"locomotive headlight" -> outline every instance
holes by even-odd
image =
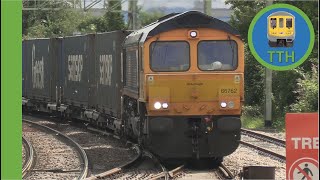
[[[234,108],[234,102],[232,101],[231,100],[228,104],[229,109],[230,108]]]
[[[168,103],[163,103],[162,106],[163,109],[167,109],[168,107]]]
[[[161,103],[159,102],[155,102],[154,104],[154,108],[157,109],[157,110],[161,108]]]
[[[197,32],[195,31],[191,31],[190,34],[191,37],[193,38],[197,37]]]
[[[227,103],[225,102],[221,102],[220,104],[222,108],[223,108],[227,107]]]

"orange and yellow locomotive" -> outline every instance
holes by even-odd
[[[125,41],[125,47],[127,57],[124,61],[124,71],[123,106],[128,110],[125,114],[125,122],[132,125],[125,127],[135,127],[140,126],[140,132],[136,131],[144,144],[161,157],[166,158],[187,158],[194,157],[198,158],[223,157],[233,152],[239,144],[241,123],[240,117],[244,91],[244,48],[238,32],[226,23],[198,12],[191,11],[165,18],[129,35]],[[135,54],[131,51],[136,51],[136,60],[127,54]],[[136,71],[132,72],[132,64],[136,64]]]

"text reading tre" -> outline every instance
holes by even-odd
[[[319,138],[317,137],[312,138],[308,137],[294,137],[290,139],[294,142],[294,149],[319,149]]]

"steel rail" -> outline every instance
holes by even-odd
[[[241,128],[241,132],[244,134],[254,138],[261,139],[259,140],[264,140],[274,144],[279,145],[283,147],[285,147],[286,143],[286,141],[285,140],[277,139],[279,138],[274,138],[274,137],[263,134],[250,130]]]
[[[234,174],[225,166],[226,165],[220,164],[219,169],[219,171],[223,174],[224,178],[229,179],[234,179],[235,178]]]
[[[62,137],[62,139],[66,140],[67,143],[75,148],[78,152],[81,158],[82,162],[82,171],[78,177],[79,180],[81,179],[85,179],[87,177],[88,173],[88,158],[83,148],[76,142],[66,135],[56,130],[51,128],[44,125],[39,124],[29,120],[23,119],[23,123],[24,122],[34,125],[32,126],[37,126],[37,127],[42,129],[53,133],[58,136]]]
[[[170,178],[168,177],[173,178],[183,169],[185,165],[184,164],[177,167],[176,168],[169,171],[164,171],[155,175],[154,176],[149,179],[151,180],[156,180],[162,178],[168,179]]]
[[[281,159],[279,160],[285,161],[286,159],[286,157],[282,155],[266,149],[252,144],[247,142],[241,141],[240,139],[240,144],[242,144],[251,148],[253,148],[265,153],[269,154],[275,157]]]
[[[109,176],[113,175],[122,171],[130,167],[134,164],[141,158],[142,154],[142,152],[139,146],[135,145],[133,147],[137,152],[137,156],[130,161],[124,164],[112,169],[96,175],[91,176],[85,179],[86,180],[95,180],[105,178]]]
[[[30,171],[34,164],[34,150],[32,144],[24,137],[22,137],[22,140],[24,148],[26,152],[26,155],[27,159],[24,164],[22,170],[22,178],[25,178],[29,171]]]

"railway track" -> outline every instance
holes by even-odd
[[[85,152],[80,145],[67,136],[60,132],[49,127],[24,119],[23,120],[24,125],[25,123],[24,132],[25,136],[30,136],[29,140],[30,140],[34,148],[32,157],[37,157],[33,160],[34,168],[26,168],[24,175],[29,175],[23,177],[26,179],[43,179],[47,178],[54,179],[83,179],[87,177],[88,171],[88,160],[87,156]]]
[[[274,137],[263,134],[253,131],[246,129],[241,128],[241,133],[249,136],[255,138],[262,140],[264,140],[271,143],[278,145],[282,147],[285,147],[286,142],[285,141],[281,139],[275,138]]]
[[[220,171],[222,175],[222,179],[234,179],[235,177],[235,175],[228,169],[230,168],[228,168],[222,164],[219,166],[219,171]]]
[[[196,170],[192,168],[187,167],[187,165],[183,164],[169,171],[160,173],[152,178],[151,180],[162,179],[160,178],[177,179],[234,179],[234,176],[228,168],[222,164],[216,168],[210,169],[200,170]],[[164,176],[167,175],[167,177]]]
[[[133,158],[129,161],[121,165],[101,173],[95,174],[91,174],[91,176],[85,178],[86,180],[107,179],[152,179],[150,180],[157,179],[176,179],[183,178],[183,174],[188,174],[185,172],[193,172],[197,173],[197,170],[185,168],[185,165],[178,166],[170,171],[166,169],[166,167],[160,163],[158,159],[149,152],[143,150],[138,146],[128,140],[127,144],[132,144],[136,152],[137,156]],[[209,174],[205,176],[209,176],[211,174],[216,174],[214,180],[215,178],[224,179],[234,179],[233,175],[227,167],[222,165],[215,169],[203,170],[202,173],[205,174]],[[88,126],[86,126],[86,129],[100,135],[107,136],[119,139],[119,137],[111,133],[104,131]],[[150,160],[151,158],[155,165],[156,163],[158,168],[156,169],[148,165],[142,165],[149,163],[144,162]],[[50,127],[57,129],[52,123]],[[142,168],[139,166],[149,166]]]
[[[127,169],[135,164],[141,158],[142,154],[141,150],[138,146],[134,146],[137,152],[137,156],[130,161],[124,164],[114,168],[110,170],[108,170],[102,173],[95,175],[89,177],[84,180],[90,180],[105,179],[113,175],[121,172]]]
[[[241,129],[242,137],[242,140],[240,140],[240,144],[257,150],[265,154],[273,157],[280,161],[284,162],[286,161],[285,152],[285,141],[280,139],[275,138],[270,136],[245,129]],[[262,145],[266,146],[268,147],[262,147]],[[253,137],[253,140],[249,140],[252,139]],[[243,140],[243,139],[245,139],[247,140]],[[283,152],[281,153],[278,152]]]
[[[34,157],[34,150],[32,144],[24,137],[22,137],[22,142],[25,152],[25,159],[23,164],[22,173],[22,178],[25,178],[27,174],[31,169],[35,162],[33,161],[35,160]]]
[[[179,179],[180,176],[186,172],[183,171],[186,171],[185,164],[177,166],[170,171],[151,153],[147,151],[139,149],[139,147],[134,144],[135,148],[139,151],[138,156],[131,161],[120,166],[107,171],[100,174],[96,175],[86,178],[86,180],[109,179],[145,179],[152,180],[163,179],[167,180],[172,179]],[[160,168],[161,170],[160,172],[156,172],[151,170],[139,170],[138,166],[142,163],[143,156],[153,160]],[[208,173],[212,170],[218,174],[219,179],[234,179],[234,176],[229,169],[225,166],[221,164],[217,169],[213,169],[204,172]],[[118,139],[119,137],[107,132],[96,129],[92,127],[88,127],[88,130],[104,135],[111,136]],[[129,143],[134,143],[130,142],[126,142]]]
[[[136,145],[134,145],[135,149],[137,150],[138,154],[135,158],[128,162],[120,166],[104,172],[87,178],[85,180],[109,179],[140,179],[138,180],[145,179],[156,179],[163,178],[167,180],[168,178],[166,169],[155,156],[151,153],[147,151],[142,150]],[[157,173],[160,169],[161,173]],[[157,169],[154,167],[157,166]]]

